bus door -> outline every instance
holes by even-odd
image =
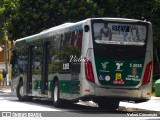
[[[43,48],[43,54],[42,69],[42,84],[41,93],[44,94],[48,94],[48,62],[49,58],[48,60],[49,56],[49,42],[45,42]]]
[[[32,71],[33,57],[33,50],[34,46],[32,45],[33,46],[29,46],[28,51],[28,64],[27,77],[27,81],[26,86],[27,84],[26,91],[28,93],[32,93]]]

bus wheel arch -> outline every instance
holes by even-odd
[[[58,77],[56,76],[53,78],[52,89],[56,81],[59,81]]]
[[[18,83],[18,85],[21,81],[23,84],[23,78],[21,76]]]
[[[32,96],[25,96],[23,93],[23,89],[24,91],[23,86],[23,79],[24,78],[20,77],[16,90],[16,94],[19,100],[22,101],[28,101],[32,100]]]

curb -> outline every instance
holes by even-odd
[[[155,99],[153,100],[159,99],[160,101],[160,97],[156,97],[152,96],[151,99]]]
[[[0,91],[0,95],[1,95],[4,96],[2,95],[7,96],[15,96],[12,92],[8,92]]]
[[[11,90],[11,86],[0,86],[0,93],[2,93],[6,95],[7,94],[12,94]]]

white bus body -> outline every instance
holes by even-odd
[[[92,100],[99,103],[99,107],[111,109],[117,109],[120,101],[128,101],[143,102],[148,100],[151,98],[152,90],[152,73],[153,49],[152,26],[150,22],[131,19],[115,18],[94,18],[92,19],[88,19],[75,23],[67,23],[44,31],[35,35],[23,38],[16,41],[13,49],[12,68],[13,68],[12,91],[17,94],[18,98],[23,101],[32,99],[34,97],[43,97],[52,99],[55,106],[58,106],[62,104],[62,99],[69,100]]]

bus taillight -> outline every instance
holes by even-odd
[[[150,81],[151,74],[152,68],[152,61],[148,63],[146,67],[143,79],[143,81],[142,85],[148,84]]]
[[[85,59],[85,71],[86,79],[91,82],[95,82],[93,72],[91,61],[90,61],[87,59]]]

